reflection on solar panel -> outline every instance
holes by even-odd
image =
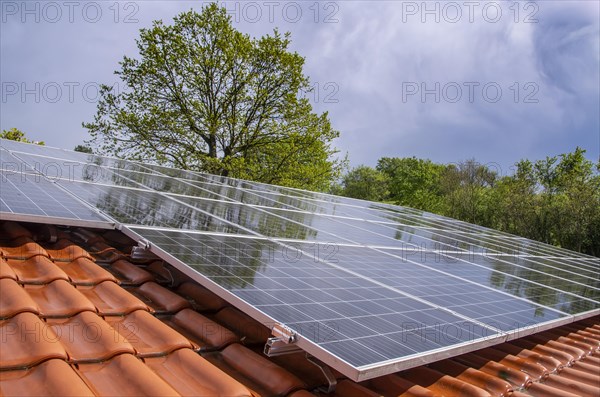
[[[95,220],[86,205],[120,224],[125,234],[148,243],[153,252],[266,325],[286,326],[295,344],[353,379],[362,380],[470,351],[600,313],[600,259],[413,209],[298,190],[19,143],[2,141],[2,194],[0,202],[2,217],[22,213],[62,218],[65,225],[74,220]]]

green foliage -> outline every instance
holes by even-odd
[[[103,86],[94,122],[84,123],[100,153],[223,175],[310,189],[326,189],[332,180],[339,176],[342,162],[333,158],[337,151],[331,143],[340,133],[333,129],[326,113],[319,115],[314,113],[308,100],[303,94],[310,89],[309,79],[303,74],[304,58],[289,50],[290,35],[277,32],[255,39],[236,30],[224,8],[212,2],[199,13],[191,11],[175,16],[172,26],[156,20],[151,28],[141,30],[137,43],[139,58],[124,57],[117,73],[128,89],[118,93],[108,86]]]
[[[415,158],[381,158],[376,169],[384,175],[387,196],[370,194],[378,183],[371,175],[375,170],[359,167],[345,176],[340,191],[342,195],[392,202],[440,214],[536,240],[600,257],[600,161],[596,164],[585,158],[585,151],[577,147],[573,152],[536,161],[522,160],[516,163],[514,175],[500,177],[488,167],[471,160],[446,166]]]
[[[25,133],[18,129],[14,127],[8,130],[3,130],[0,134],[0,138],[5,139],[26,143],[41,145],[45,145],[45,141],[35,141],[31,140],[26,137]]]
[[[88,145],[77,145],[74,149],[74,151],[79,152],[91,154],[93,153],[93,149]]]
[[[439,212],[443,210],[443,206],[441,194],[441,177],[446,167],[442,165],[436,164],[428,160],[413,158],[382,158],[378,161],[377,170],[384,174],[388,178],[389,194],[388,200],[400,205],[407,206],[432,212]]]
[[[388,189],[388,179],[386,175],[380,171],[367,166],[362,165],[353,169],[342,178],[342,191],[345,196],[361,199],[375,201],[382,201],[387,199],[389,194]]]

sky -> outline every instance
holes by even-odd
[[[420,157],[444,164],[473,158],[507,176],[513,163],[524,158],[535,160],[572,151],[578,146],[587,150],[587,157],[596,162],[600,156],[600,2],[596,1],[316,1],[266,1],[222,1],[238,30],[257,37],[277,30],[292,32],[292,49],[306,58],[305,70],[316,90],[309,96],[317,113],[327,111],[340,136],[335,143],[341,155],[347,154],[352,166],[363,164],[374,166],[380,157]],[[136,57],[138,31],[159,18],[168,24],[176,14],[191,9],[201,10],[202,1],[1,1],[0,32],[0,129],[20,128],[32,139],[45,141],[47,145],[70,149],[90,138],[81,124],[94,118],[100,84],[122,85],[113,73],[124,55]]]

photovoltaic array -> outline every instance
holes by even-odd
[[[187,171],[46,147],[0,140],[1,167],[0,218],[108,228],[119,226],[126,234],[148,244],[152,251],[267,326],[282,324],[296,333],[298,346],[353,379],[362,380],[491,345],[600,313],[600,259],[413,209]]]

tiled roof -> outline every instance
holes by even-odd
[[[104,232],[82,229],[61,229],[50,226],[4,222],[0,224],[0,395],[115,396],[140,395],[233,396],[421,396],[600,396],[600,318],[587,319],[489,348],[357,384],[329,368],[324,369],[337,381],[334,391],[327,391],[329,384],[323,371],[301,353],[267,358],[261,352],[270,331],[169,265],[155,260],[136,262],[129,255],[133,243],[117,231]]]

